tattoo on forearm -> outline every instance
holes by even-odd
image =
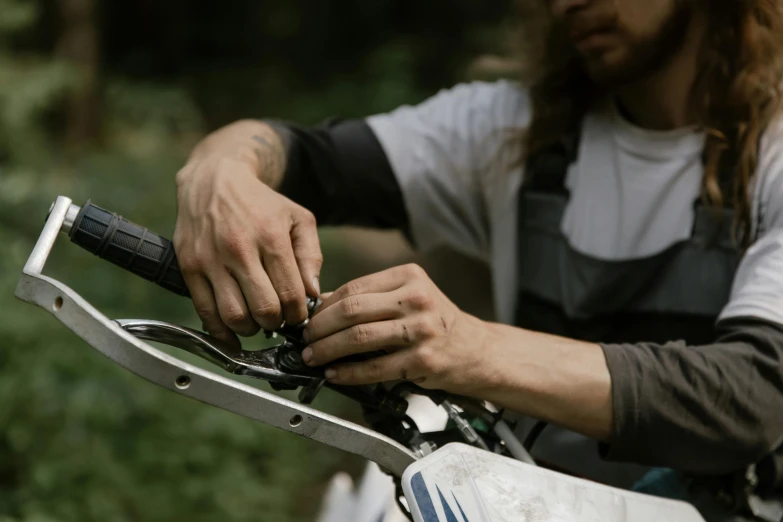
[[[255,134],[251,138],[255,143],[254,152],[258,158],[262,177],[264,181],[269,182],[279,178],[283,174],[286,164],[286,154],[284,149],[280,143],[260,134]]]

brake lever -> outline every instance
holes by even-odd
[[[301,387],[298,398],[301,404],[311,404],[326,382],[323,375],[323,369],[307,367],[301,359],[302,345],[287,340],[278,346],[256,351],[245,350],[238,346],[222,341],[202,332],[182,326],[160,321],[135,319],[122,319],[113,321],[124,330],[140,339],[160,343],[183,350],[199,357],[235,375],[242,375],[265,380],[276,390],[293,390]],[[407,401],[396,398],[394,394],[380,393],[372,386],[352,386],[328,385],[328,387],[366,406],[383,410],[393,414],[403,416],[407,408]]]
[[[184,350],[220,367],[229,373],[262,379],[274,384],[293,387],[310,387],[324,379],[318,370],[312,370],[307,374],[281,370],[279,358],[281,350],[294,349],[289,340],[278,346],[256,351],[245,350],[238,346],[225,342],[193,329],[160,321],[132,319],[115,320],[115,322],[126,331],[141,339],[161,343]]]
[[[254,351],[244,350],[241,346],[225,342],[197,330],[162,321],[135,319],[113,320],[118,326],[138,339],[160,343],[177,348],[197,356],[231,373],[265,380],[276,390],[301,388],[298,399],[301,404],[310,404],[324,385],[356,401],[365,408],[366,419],[377,428],[377,422],[383,422],[383,427],[393,439],[410,447],[419,447],[424,440],[415,428],[407,427],[400,421],[411,420],[406,415],[408,403],[399,392],[405,391],[427,395],[424,390],[410,382],[402,383],[391,389],[383,391],[376,386],[345,386],[329,384],[324,378],[322,369],[309,367],[301,360],[301,352],[305,345],[301,338],[301,331],[309,320],[296,327],[282,328],[274,333],[285,336],[286,340],[278,346]],[[435,402],[443,404],[464,438],[471,444],[488,449],[483,440],[454,407],[447,400],[436,393]],[[373,410],[388,415],[380,421],[373,416]],[[310,310],[311,315],[317,305]]]

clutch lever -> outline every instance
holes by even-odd
[[[161,343],[184,350],[220,367],[229,373],[262,379],[274,384],[295,387],[308,387],[324,379],[314,370],[310,375],[299,373],[291,373],[280,369],[279,364],[280,349],[291,343],[286,341],[282,345],[255,351],[245,350],[238,346],[225,342],[193,329],[161,321],[132,319],[124,319],[114,321],[126,331],[141,339]]]
[[[270,383],[275,389],[292,389],[301,388],[298,401],[303,404],[311,403],[325,383],[322,369],[309,368],[302,363],[300,358],[293,362],[301,352],[301,346],[288,340],[278,346],[256,351],[245,350],[238,346],[222,341],[202,332],[190,328],[161,321],[134,319],[114,320],[122,329],[140,339],[160,343],[186,351],[216,365],[229,373],[261,379]],[[328,387],[366,406],[384,411],[404,417],[408,402],[392,394],[384,393],[374,386],[344,386],[327,384]]]

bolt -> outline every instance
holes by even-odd
[[[430,441],[425,441],[418,446],[417,452],[423,457],[424,457],[432,453],[437,449],[437,445]]]

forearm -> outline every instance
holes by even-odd
[[[611,379],[603,352],[599,345],[563,338],[499,324],[489,324],[483,344],[489,374],[476,391],[476,395],[499,406],[560,425],[599,440],[608,440],[612,427],[612,406]]]
[[[250,163],[254,171],[262,182],[274,189],[279,190],[283,182],[288,162],[288,149],[290,142],[290,136],[285,126],[270,122],[246,119],[238,121],[221,128],[204,138],[193,150],[190,156],[190,160],[199,160],[215,155],[237,159]]]
[[[320,225],[354,225],[375,228],[396,228],[408,234],[408,218],[400,188],[384,151],[370,127],[362,120],[341,122],[312,127],[271,120],[241,120],[215,131],[200,142],[191,154],[191,161],[216,155],[237,158],[250,163],[262,182],[313,213]]]
[[[557,424],[604,442],[603,451],[606,458],[709,474],[732,472],[755,462],[776,448],[783,440],[783,354],[783,327],[750,319],[729,322],[719,329],[720,335],[712,345],[689,346],[684,343],[605,345],[590,344],[501,325],[490,324],[482,344],[486,366],[476,387],[470,390],[471,394],[512,410]]]

